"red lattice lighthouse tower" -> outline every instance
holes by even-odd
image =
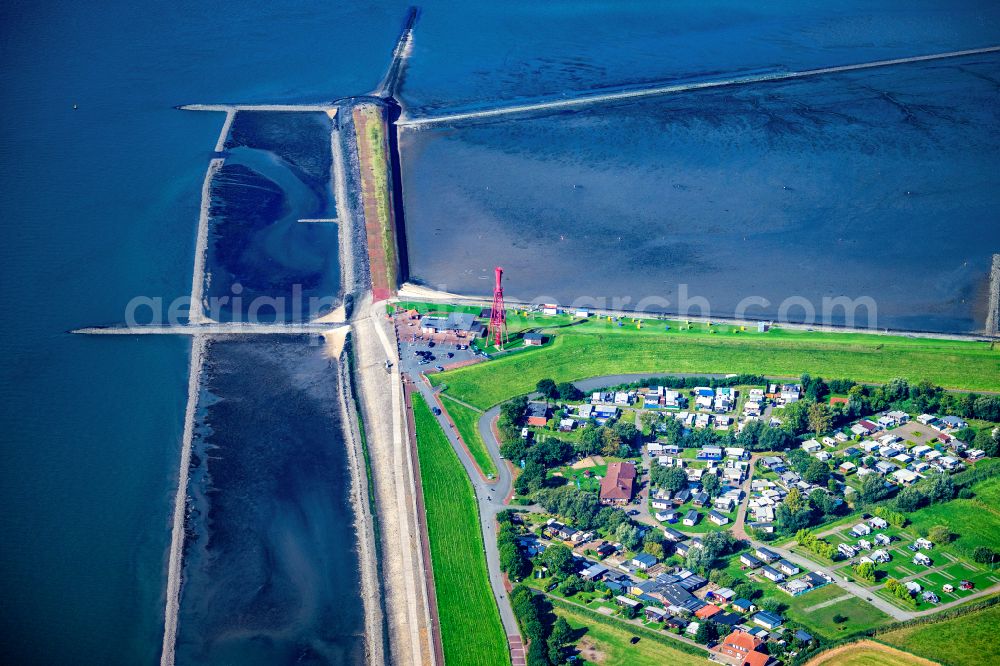
[[[502,348],[508,341],[508,336],[503,295],[502,280],[503,269],[500,267],[495,267],[495,283],[492,307],[490,321],[487,333],[488,337],[493,339],[496,348]]]

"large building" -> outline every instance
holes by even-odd
[[[607,473],[601,481],[600,494],[601,502],[607,504],[625,504],[631,501],[634,489],[634,483],[636,476],[636,468],[632,462],[615,462],[608,465]]]
[[[421,321],[421,334],[426,335],[431,335],[439,333],[450,333],[458,336],[471,338],[481,336],[484,332],[484,326],[473,314],[452,312],[446,317],[425,316]]]
[[[762,640],[737,629],[725,637],[715,650],[722,659],[736,666],[764,666],[771,662],[771,657],[760,650],[764,644]]]

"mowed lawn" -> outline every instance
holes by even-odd
[[[810,605],[797,604],[785,613],[788,617],[804,625],[824,638],[833,640],[857,631],[867,630],[892,621],[891,617],[868,603],[852,596],[850,598],[815,610],[807,611]],[[840,623],[834,622],[833,618],[838,615],[848,618]],[[840,593],[836,596],[844,596],[845,592],[839,588],[834,588]],[[827,600],[818,597],[817,604]],[[803,597],[809,597],[810,592]]]
[[[987,343],[877,335],[796,331],[776,329],[763,333],[736,330],[733,326],[698,326],[686,331],[682,322],[650,322],[640,330],[633,325],[620,328],[605,321],[591,321],[579,325],[551,330],[554,337],[552,345],[430,376],[434,384],[446,383],[450,394],[484,410],[513,396],[530,392],[540,378],[551,378],[558,382],[611,374],[670,372],[715,373],[745,373],[795,377],[805,372],[831,378],[850,378],[858,381],[883,382],[899,376],[914,381],[926,379],[947,388],[1000,391],[1000,350],[991,350]]]
[[[446,661],[454,665],[477,664],[510,664],[508,646],[488,577],[477,508],[472,487],[463,467],[426,403],[417,393],[412,395],[421,477],[430,543],[441,634]]]
[[[578,635],[582,634],[576,644],[585,663],[598,663],[604,666],[663,666],[667,664],[674,666],[705,666],[709,663],[707,657],[701,657],[677,650],[644,637],[638,632],[632,632],[624,625],[620,628],[597,622],[564,605],[558,605],[553,608],[557,615],[565,618]],[[633,636],[639,636],[640,640],[634,644],[630,642]]]
[[[880,640],[915,654],[952,666],[982,666],[1000,663],[1000,645],[995,634],[1000,624],[1000,606],[995,605],[986,609],[943,621],[907,627],[880,635]]]
[[[482,414],[478,412],[452,400],[444,399],[442,403],[455,424],[459,434],[466,445],[479,468],[486,476],[491,478],[496,476],[497,470],[495,465],[479,432],[478,422]]]

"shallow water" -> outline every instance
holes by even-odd
[[[272,320],[301,321],[329,311],[340,287],[337,222],[298,222],[302,219],[328,219],[336,217],[331,180],[330,119],[323,113],[237,113],[228,143],[225,164],[213,179],[207,263],[208,278],[205,293],[210,302],[209,315],[218,320]]]
[[[179,663],[231,664],[345,664],[363,661],[363,613],[358,593],[359,583],[345,446],[342,439],[336,364],[323,357],[323,348],[307,338],[214,341],[207,352],[199,431],[192,474],[177,654]]]
[[[508,295],[521,299],[672,312],[717,315],[806,320],[918,330],[969,331],[982,327],[984,296],[992,252],[1000,251],[1000,225],[996,214],[1000,177],[1000,53],[887,69],[683,94],[557,115],[403,132],[404,185],[411,278],[449,291],[489,295],[493,265],[503,265]],[[823,299],[844,296],[860,303],[849,322],[842,308],[824,308]]]

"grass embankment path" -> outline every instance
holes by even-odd
[[[918,655],[952,666],[982,666],[1000,663],[1000,644],[995,633],[1000,625],[1000,604],[988,608],[941,621],[921,624],[888,632],[879,636],[879,640],[904,649]]]
[[[478,510],[472,486],[458,458],[423,398],[414,392],[412,398],[421,479],[423,490],[443,650],[447,664],[510,664],[508,645],[490,585],[479,524]]]
[[[795,377],[804,373],[831,378],[850,378],[860,382],[884,382],[900,376],[914,382],[928,380],[943,387],[976,391],[1000,391],[1000,351],[983,342],[850,333],[813,332],[773,328],[767,332],[743,331],[732,325],[708,325],[666,321],[646,322],[640,330],[635,323],[621,327],[603,320],[592,320],[574,326],[552,329],[554,339],[552,345],[430,376],[435,385],[446,383],[448,393],[483,410],[514,396],[532,391],[538,379],[551,378],[559,382],[603,375],[635,373],[742,373]]]
[[[395,215],[393,207],[388,155],[389,147],[384,109],[373,104],[363,104],[355,107],[353,114],[356,131],[361,175],[362,195],[373,293],[376,300],[382,300],[394,293],[397,285],[397,263],[395,233]]]
[[[806,666],[938,666],[936,663],[873,641],[865,640],[836,647],[818,655],[806,663]]]
[[[497,469],[478,428],[478,421],[483,414],[452,399],[445,399],[442,403],[455,425],[459,435],[465,444],[481,472],[489,478],[495,478],[497,474]]]

